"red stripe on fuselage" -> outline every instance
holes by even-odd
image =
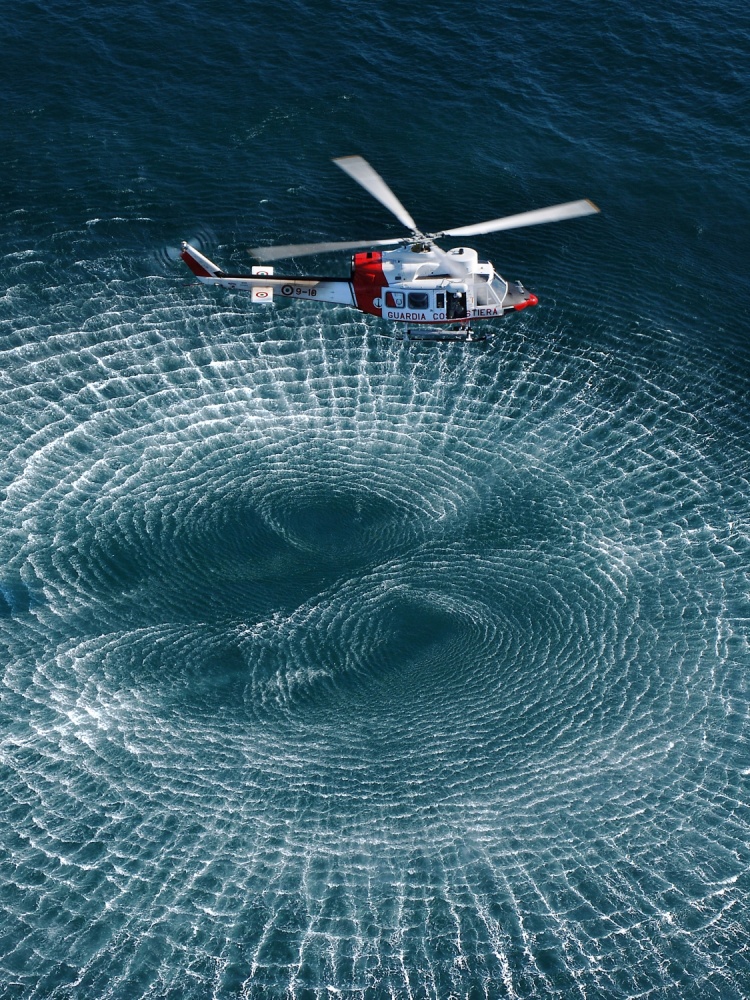
[[[373,251],[353,254],[353,265],[352,284],[357,307],[364,312],[378,316],[382,316],[382,308],[375,306],[374,299],[380,297],[383,289],[388,283],[382,269],[382,253]]]

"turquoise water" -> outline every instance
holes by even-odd
[[[748,925],[750,517],[747,71],[750,17],[739,3],[687,3],[674,12],[580,2],[507,8],[323,3],[197,5],[178,0],[162,5],[17,4],[5,17],[0,334],[0,721],[0,998],[392,997],[739,998],[750,995]],[[197,286],[176,255],[186,237],[226,269],[249,269],[248,245],[401,235],[397,222],[329,161],[352,152],[368,157],[427,231],[589,196],[603,209],[599,217],[476,238],[472,245],[540,297],[539,306],[495,325],[485,344],[402,344],[386,324],[343,307],[251,306],[241,295]],[[346,274],[347,260],[327,257],[290,266]]]

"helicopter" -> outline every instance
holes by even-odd
[[[249,292],[253,303],[271,303],[277,294],[282,300],[302,300],[307,302],[342,304],[406,327],[403,339],[470,341],[486,339],[486,334],[473,328],[472,323],[494,319],[538,304],[538,298],[518,281],[506,281],[489,261],[481,261],[476,250],[465,245],[443,250],[436,241],[446,237],[468,237],[594,214],[601,210],[589,199],[568,202],[475,224],[424,234],[385,181],[363,157],[356,155],[337,158],[332,161],[389,210],[409,233],[401,237],[365,241],[294,244],[253,248],[248,252],[258,260],[265,262],[335,251],[354,251],[348,278],[275,274],[272,265],[254,264],[249,275],[226,273],[188,242],[183,242],[180,256],[201,283]],[[388,250],[376,249],[389,246],[397,248]]]

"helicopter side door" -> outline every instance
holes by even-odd
[[[449,290],[446,291],[446,319],[451,320],[465,319],[468,315],[467,308],[467,295],[465,290]]]

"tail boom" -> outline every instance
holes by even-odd
[[[180,256],[198,280],[203,284],[220,286],[235,290],[252,292],[256,288],[272,289],[273,293],[286,298],[357,306],[351,281],[347,279],[292,275],[288,276],[273,276],[271,267],[266,274],[263,268],[255,268],[256,273],[250,275],[230,274],[223,271],[215,264],[187,242],[183,242]]]

